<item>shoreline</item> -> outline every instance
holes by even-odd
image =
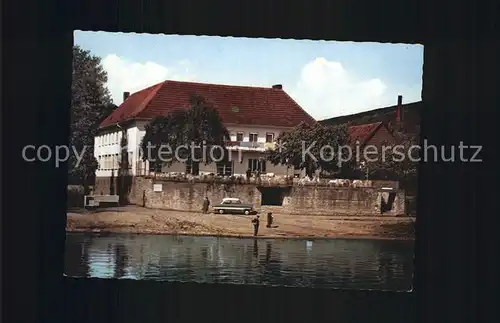
[[[259,239],[264,240],[268,239],[277,240],[306,240],[310,241],[327,240],[376,240],[399,241],[415,241],[414,238],[372,236],[362,235],[342,235],[325,237],[315,236],[284,236],[258,235],[259,236],[248,235],[212,234],[183,233],[165,232],[156,232],[134,231],[128,231],[108,229],[101,230],[71,229],[67,229],[65,233],[101,234],[120,234],[127,235],[131,234],[136,235],[152,235],[159,236],[204,237],[223,238],[246,239]]]
[[[410,241],[414,240],[414,226],[415,220],[411,218],[360,217],[334,216],[311,216],[273,213],[274,221],[271,229],[266,227],[266,222],[262,218],[258,236],[253,236],[252,216],[244,216],[224,214],[203,214],[199,212],[171,211],[144,208],[137,206],[128,206],[117,208],[101,209],[94,211],[74,210],[67,213],[66,233],[94,233],[98,234],[115,233],[180,236],[190,236],[253,239],[293,239],[298,240],[355,239],[388,240],[403,240]]]

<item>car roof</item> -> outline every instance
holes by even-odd
[[[238,198],[223,198],[223,201],[228,200],[241,200]]]

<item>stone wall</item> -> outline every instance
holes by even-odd
[[[134,201],[138,204],[143,204],[147,207],[188,211],[201,211],[204,197],[207,196],[212,204],[219,204],[224,197],[237,197],[248,203],[251,203],[256,206],[260,205],[260,193],[255,185],[231,185],[215,183],[216,184],[163,181],[144,180],[140,180],[135,183],[140,184],[135,187]],[[161,185],[161,192],[157,192],[153,191],[153,184]],[[145,202],[141,201],[144,196]]]
[[[97,177],[94,184],[93,193],[95,195],[122,195],[124,198],[124,202],[130,203],[130,196],[134,187],[134,183],[136,179],[141,177],[130,176],[132,175],[127,175],[125,176],[101,177]]]
[[[380,215],[382,197],[387,203],[391,198],[390,193],[376,188],[364,188],[332,187],[319,185],[293,186],[284,197],[282,206],[261,206],[262,194],[259,189],[260,185],[253,183],[236,184],[232,183],[211,183],[163,180],[145,177],[135,177],[129,195],[130,203],[152,208],[180,210],[187,211],[201,211],[203,199],[207,195],[212,204],[217,204],[225,197],[239,197],[245,202],[252,203],[256,209],[262,212],[269,210],[276,212],[295,214],[324,215]],[[390,209],[382,215],[387,216],[397,216],[405,214],[405,193],[400,190],[394,190]],[[161,191],[156,192],[153,190],[154,184],[161,184]]]
[[[97,195],[112,195],[117,193],[114,193],[114,189],[116,186],[116,177],[111,178],[109,177],[97,177],[95,181],[94,190],[94,194]]]
[[[292,214],[298,214],[311,213],[325,215],[332,214],[355,215],[381,215],[381,199],[387,203],[390,198],[390,193],[374,188],[335,188],[323,186],[296,186],[291,189],[290,195],[283,200],[283,209]],[[405,202],[404,192],[400,191],[394,191],[393,200],[391,204],[391,209],[383,214],[385,216],[393,216],[404,215],[405,211]]]

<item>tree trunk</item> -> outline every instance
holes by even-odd
[[[89,195],[90,191],[89,188],[88,177],[86,173],[87,172],[84,172],[83,177],[83,182],[82,184],[83,188],[83,192],[84,196],[87,195]]]

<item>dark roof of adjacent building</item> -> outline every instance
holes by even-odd
[[[397,105],[381,108],[350,115],[341,116],[318,121],[323,124],[335,125],[348,124],[353,126],[357,125],[370,124],[379,122],[383,122],[389,125],[396,122],[397,111]],[[411,133],[419,133],[420,115],[423,104],[421,100],[417,102],[402,104],[401,107],[400,116],[407,131]]]
[[[348,127],[348,133],[350,138],[353,142],[358,141],[361,143],[364,143],[370,139],[374,134],[383,124],[383,122],[375,122],[377,123],[373,123],[353,126]]]
[[[200,95],[216,108],[223,123],[229,124],[255,125],[285,127],[293,127],[303,122],[312,124],[317,121],[307,113],[279,86],[266,88],[262,87],[239,86],[175,81],[167,80],[132,94],[107,118],[101,123],[100,128],[131,120],[148,120],[161,115],[166,115],[172,111],[181,108],[188,108],[191,96],[195,94]]]

